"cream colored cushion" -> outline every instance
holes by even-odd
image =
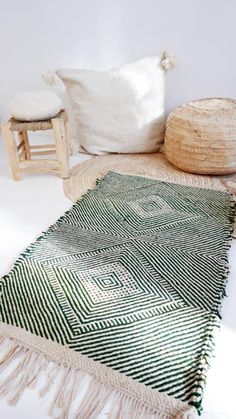
[[[16,119],[23,121],[42,120],[51,118],[55,116],[63,107],[62,102],[59,96],[53,92],[44,90],[40,90],[38,91],[28,91],[17,94],[11,102],[10,105],[10,112],[12,116]]]
[[[163,141],[165,128],[164,107],[165,81],[165,71],[162,65],[163,54],[153,56],[108,71],[97,71],[74,69],[62,69],[55,71],[65,85],[72,104],[76,123],[78,140],[83,149],[92,154],[115,153],[143,153],[157,151]]]

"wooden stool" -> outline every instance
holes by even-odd
[[[63,178],[69,178],[69,156],[67,139],[66,134],[66,127],[67,117],[66,113],[63,109],[54,117],[50,119],[41,121],[32,121],[28,122],[24,121],[19,121],[13,118],[12,118],[7,122],[2,124],[2,135],[4,144],[6,149],[14,180],[20,180],[22,173],[27,172],[31,173],[40,172],[47,172],[59,174]],[[48,130],[53,129],[55,144],[50,144],[30,145],[28,137],[28,131]],[[44,158],[40,159],[33,159],[34,156],[43,156],[56,153],[56,159],[48,159]],[[19,141],[15,138],[14,131],[18,132]]]

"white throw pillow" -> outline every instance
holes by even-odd
[[[165,125],[164,108],[165,84],[165,70],[174,66],[174,59],[166,53],[148,57],[115,69],[104,71],[98,71],[74,69],[60,69],[55,72],[65,85],[73,110],[73,114],[69,113],[70,126],[69,131],[73,132],[73,125],[75,120],[77,131],[77,142],[83,149],[92,154],[117,153],[144,153],[157,151],[164,138]],[[56,84],[50,72],[42,76],[48,84]],[[76,152],[76,143],[72,147]]]
[[[43,120],[51,118],[57,115],[63,107],[62,101],[58,95],[51,91],[38,90],[40,91],[28,91],[17,94],[11,102],[10,105],[10,112],[12,116],[16,119],[23,121]]]

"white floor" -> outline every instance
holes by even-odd
[[[71,201],[64,196],[62,185],[62,181],[54,175],[26,175],[20,183],[12,181],[7,162],[0,144],[0,276],[7,272],[18,255],[30,243],[35,240],[37,236],[51,224],[65,211],[71,206]],[[235,382],[236,376],[236,240],[234,240],[230,252],[230,259],[231,271],[227,288],[228,298],[224,298],[222,310],[222,326],[216,337],[216,345],[215,358],[213,358],[211,368],[209,372],[207,386],[205,391],[203,419],[236,419],[236,386]],[[28,390],[15,407],[9,407],[4,401],[0,401],[0,419],[44,419],[48,418],[46,412],[47,400],[40,400],[33,391]],[[83,155],[71,158],[71,166],[87,157]]]

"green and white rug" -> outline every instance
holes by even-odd
[[[84,419],[95,419],[104,408],[109,418],[191,418],[201,411],[202,395],[213,344],[213,330],[218,324],[219,310],[228,271],[227,256],[235,212],[235,207],[230,194],[218,190],[193,187],[141,177],[110,172],[88,192],[45,233],[19,257],[9,274],[0,280],[0,333],[1,352],[0,371],[4,373],[8,365],[15,363],[9,374],[0,380],[0,395],[14,405],[27,387],[39,388],[41,395],[46,395],[57,375],[59,385],[48,412],[54,417]],[[89,376],[90,383],[78,407],[74,404],[86,374]]]

